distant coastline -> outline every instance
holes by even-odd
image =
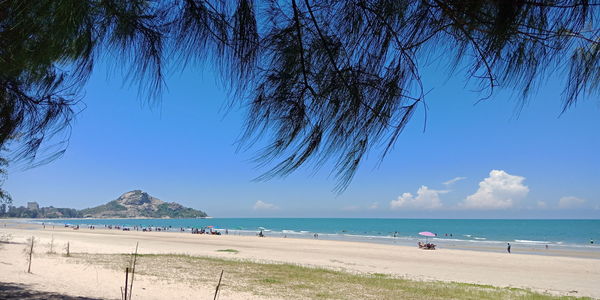
[[[123,194],[116,199],[95,207],[87,208],[81,210],[70,208],[40,207],[37,202],[28,202],[26,206],[7,206],[4,204],[0,206],[0,217],[42,219],[71,218],[154,218],[160,219],[163,218],[169,219],[184,218],[204,218],[209,216],[203,211],[187,207],[175,202],[166,202],[152,196],[141,190],[133,190]]]
[[[11,221],[18,220],[28,221],[51,220],[110,220],[112,219],[117,220],[140,219],[154,220],[177,219],[213,219],[213,216],[205,216],[207,217],[187,218],[163,218],[141,217],[87,217],[83,217],[63,218],[65,217],[47,218],[39,217],[35,218],[23,217],[0,217],[0,220],[13,220]]]

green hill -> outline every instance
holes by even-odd
[[[151,196],[147,193],[140,190],[135,190],[123,194],[118,198],[105,204],[98,206],[81,210],[80,212],[83,217],[106,218],[138,218],[142,217],[155,218],[197,218],[208,217],[205,212],[186,207],[174,202],[165,202],[157,198]]]

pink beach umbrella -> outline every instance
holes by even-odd
[[[426,238],[426,242],[428,238],[429,237],[434,237],[437,235],[431,232],[425,231],[423,232],[419,232],[419,235],[427,237]]]

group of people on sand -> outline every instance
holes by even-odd
[[[164,227],[154,227],[150,226],[146,227],[140,226],[127,227],[118,225],[104,225],[104,228],[109,229],[113,229],[127,231],[135,231],[150,232],[155,231],[159,232],[164,231],[171,231],[173,230],[172,226]],[[213,230],[212,227],[194,228],[188,228],[180,227],[178,231],[183,232],[190,230],[192,234],[206,234],[221,235],[221,232],[217,230]],[[64,224],[64,227],[70,227],[75,230],[79,230],[79,225]],[[92,225],[88,225],[88,229],[96,229],[96,226]],[[225,235],[229,233],[226,228]],[[44,227],[44,229],[46,224],[42,223]]]
[[[171,226],[167,227],[169,228],[165,227],[141,227],[142,231],[145,232],[157,231],[158,232],[165,231],[169,231],[171,228]],[[140,227],[134,226],[134,230],[139,231],[140,229]]]
[[[436,245],[432,243],[426,242],[428,243],[423,243],[419,241],[418,243],[418,247],[421,249],[430,250],[435,250]]]
[[[73,230],[77,230],[79,229],[79,225],[75,225],[71,226],[68,224],[64,224],[64,227],[67,228],[71,227]],[[42,223],[43,228],[45,229],[45,225],[46,224]],[[54,225],[53,228],[54,230]],[[91,227],[90,229],[92,229]]]
[[[221,233],[219,231],[215,231],[211,229],[213,228],[209,228],[209,230],[208,230],[204,228],[192,228],[191,233],[194,234],[206,234],[217,235],[221,235]]]

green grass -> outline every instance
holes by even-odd
[[[260,280],[261,283],[272,284],[282,284],[282,282],[280,280],[271,278],[265,278]]]
[[[215,251],[219,252],[223,252],[236,253],[236,254],[239,253],[239,250],[233,249],[220,249]]]
[[[167,255],[139,255],[135,274],[151,276],[169,282],[212,282],[216,285],[220,272],[224,270],[222,289],[252,293],[260,296],[290,299],[474,299],[532,299],[536,300],[557,299],[579,299],[572,297],[558,297],[516,288],[501,288],[491,286],[452,282],[440,282],[407,280],[380,273],[366,274],[354,274],[333,270],[301,266],[290,264],[262,263],[240,260],[171,254]],[[130,260],[130,255],[79,254],[68,260],[78,263],[88,263],[123,270]]]

